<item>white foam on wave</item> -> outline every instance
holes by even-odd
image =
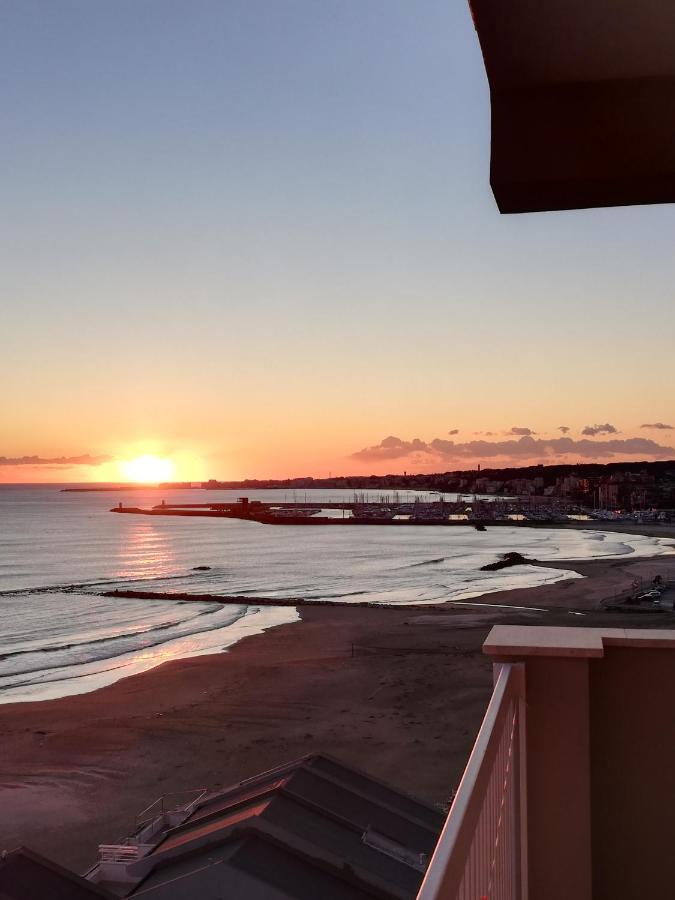
[[[146,648],[140,648],[112,657],[81,663],[41,669],[31,673],[19,673],[0,678],[0,704],[51,699],[89,692],[109,685],[124,678],[145,672],[162,664],[180,659],[226,651],[231,646],[246,637],[263,632],[275,626],[299,621],[299,615],[295,607],[258,607],[250,606],[244,614],[225,626],[196,634],[189,634]]]

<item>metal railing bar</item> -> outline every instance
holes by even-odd
[[[418,895],[418,900],[438,900],[445,898],[475,897],[488,896],[508,896],[505,890],[505,879],[511,886],[513,879],[508,874],[512,865],[511,855],[514,849],[512,811],[516,801],[514,790],[522,676],[519,666],[505,663],[500,669],[489,705],[440,838]]]

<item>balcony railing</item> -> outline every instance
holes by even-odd
[[[141,849],[138,845],[124,844],[103,844],[99,846],[99,859],[100,863],[128,863],[136,861],[141,856]]]
[[[204,797],[207,792],[205,788],[198,788],[164,794],[137,815],[136,822],[137,829],[160,817],[170,813],[181,812],[188,814],[192,812],[200,800]]]
[[[418,900],[521,900],[526,896],[525,833],[525,805],[520,801],[524,793],[524,711],[524,675],[522,663],[501,665],[493,693],[471,755],[419,893]]]

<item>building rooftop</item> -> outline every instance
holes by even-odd
[[[309,898],[415,897],[427,860],[436,843],[444,818],[441,812],[327,756],[315,755],[297,760],[223,791],[203,798],[182,823],[157,833],[156,844],[146,856],[127,867],[127,875],[138,879],[130,895],[151,898],[202,896],[219,887],[241,898]]]
[[[152,900],[190,900],[197,897],[226,896],[246,900],[316,900],[358,900],[372,898],[404,900],[415,897],[446,817],[441,811],[327,755],[310,755],[270,770],[215,794],[202,793],[185,806],[156,805],[157,812],[141,823],[135,833],[119,844],[101,845],[99,860],[83,878],[23,847],[5,854],[0,861],[0,900],[89,900],[95,898],[136,897]]]
[[[3,854],[0,860],[0,900],[59,900],[94,900],[104,898],[112,900],[113,894],[25,847],[21,847]]]

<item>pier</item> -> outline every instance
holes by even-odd
[[[560,510],[549,509],[533,511],[526,508],[515,499],[505,502],[457,499],[450,501],[443,500],[404,502],[385,500],[372,502],[356,498],[352,501],[266,502],[241,497],[235,502],[189,503],[172,504],[164,502],[148,508],[119,505],[110,509],[114,513],[153,516],[181,516],[236,519],[269,525],[354,526],[382,525],[399,527],[420,526],[472,526],[482,531],[486,526],[547,526],[570,523],[568,517]],[[326,512],[343,514],[321,515]]]

